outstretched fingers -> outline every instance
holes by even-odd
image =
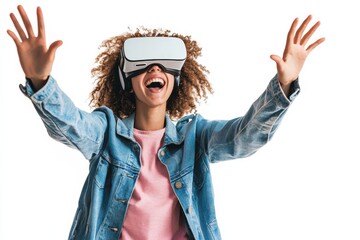
[[[32,26],[30,21],[24,9],[21,5],[18,5],[18,10],[23,21],[26,32],[24,30],[22,26],[21,26],[14,13],[10,13],[10,17],[19,36],[18,38],[15,33],[10,30],[6,30],[9,35],[14,41],[16,45],[18,45],[22,42],[28,40],[26,39],[34,37],[34,34]],[[39,20],[39,15],[41,15],[40,18],[42,21],[39,25],[40,27],[40,24],[43,26],[42,14],[40,9],[40,14],[38,14],[38,18]]]
[[[34,36],[34,34],[31,22],[30,21],[25,10],[24,9],[20,4],[18,7],[18,10],[22,19],[27,32],[29,38],[35,37]]]
[[[37,13],[38,29],[38,37],[44,38],[44,40],[46,35],[45,32],[45,27],[43,15],[42,11],[40,7],[37,8]]]
[[[287,36],[287,44],[293,43],[294,39],[295,32],[299,19],[297,18],[295,19],[293,20],[295,21],[293,21]]]
[[[309,22],[311,21],[312,17],[310,14],[303,22],[299,28],[296,32],[294,39],[294,43],[297,44],[301,44],[303,36],[303,32],[304,32]]]
[[[305,46],[308,42],[314,33],[318,28],[320,25],[320,21],[316,22],[304,35],[304,32],[305,30],[312,18],[312,17],[310,14],[303,22],[302,24],[296,32],[295,34],[293,43],[296,44],[298,44],[302,46]],[[326,39],[324,38],[320,38],[322,39],[319,39],[315,42],[308,46],[306,50],[308,53],[320,44]]]
[[[22,6],[20,6],[22,5],[18,6],[18,10],[22,19],[27,32],[29,38],[31,38],[35,36],[33,30],[32,25],[28,17],[26,12]]]
[[[27,37],[21,26],[18,21],[16,17],[12,12],[10,15],[10,17],[18,33],[20,38],[17,37],[13,31],[9,30],[7,31],[8,33],[12,38],[15,42],[17,44],[19,44],[21,38],[22,41],[26,40]]]
[[[325,38],[321,38],[319,39],[313,43],[309,45],[307,49],[305,50],[309,53],[315,48],[323,42],[325,41]]]
[[[320,25],[320,21],[316,22],[304,35],[305,30],[307,27],[313,16],[309,15],[302,23],[298,29],[296,31],[296,29],[298,22],[298,17],[294,20],[288,33],[286,46],[285,51],[289,49],[290,48],[292,44],[297,44],[303,46],[305,49],[305,46],[308,42],[314,33],[318,28]],[[312,50],[320,44],[325,41],[325,38],[321,38],[316,41],[308,46],[306,49],[307,53],[311,52]],[[284,58],[286,58],[285,55]]]
[[[292,24],[287,35],[286,45],[285,46],[285,50],[283,56],[284,60],[286,57],[285,53],[287,52],[287,48],[288,50],[294,42],[294,38],[295,32],[299,19],[297,17],[292,23]]]
[[[302,45],[306,45],[309,40],[313,34],[320,25],[320,22],[319,21],[313,25],[310,29],[303,37],[301,40],[300,44]]]

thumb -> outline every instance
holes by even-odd
[[[270,57],[274,62],[275,60],[276,64],[281,65],[283,61],[282,58],[277,55],[270,55]]]
[[[270,58],[276,63],[276,67],[278,72],[282,71],[282,68],[283,70],[285,64],[283,59],[280,56],[276,55],[270,55]]]
[[[58,47],[59,47],[64,43],[60,40],[53,42],[49,47],[48,51],[50,56],[54,57],[55,55],[55,53]]]

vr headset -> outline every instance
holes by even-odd
[[[130,91],[131,89],[131,78],[143,73],[151,68],[152,66],[157,65],[164,71],[174,75],[175,79],[175,86],[178,86],[180,82],[180,77],[181,69],[186,59],[186,48],[182,39],[174,37],[137,37],[126,39],[123,45],[123,48],[120,54],[120,62],[118,67],[120,82],[123,90]]]

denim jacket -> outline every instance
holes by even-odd
[[[118,118],[108,107],[100,107],[90,113],[78,109],[69,98],[59,87],[52,75],[44,87],[35,93],[28,80],[25,86],[19,86],[23,93],[30,98],[51,137],[71,147],[79,150],[89,161],[89,173],[84,184],[79,200],[77,209],[69,235],[70,240],[118,240],[120,236],[129,201],[140,172],[141,165],[140,160],[141,148],[135,140],[133,135],[134,121],[134,114],[124,119]],[[299,87],[297,79],[292,85],[292,93],[289,100],[283,93],[275,75],[261,96],[255,101],[245,115],[231,120],[208,120],[197,114],[184,117],[175,124],[166,115],[166,127],[163,146],[158,150],[158,158],[167,167],[170,183],[180,203],[191,238],[200,240],[221,239],[215,212],[212,183],[209,163],[246,157],[251,155],[270,140],[291,102],[299,92]]]

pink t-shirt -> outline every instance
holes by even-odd
[[[183,218],[181,212],[179,202],[170,184],[168,173],[166,168],[157,157],[157,153],[163,142],[163,138],[165,129],[153,131],[143,131],[134,129],[134,136],[136,140],[140,145],[142,149],[141,156],[141,171],[132,196],[130,200],[120,239],[123,240],[148,240],[158,239],[181,240],[188,239]]]

